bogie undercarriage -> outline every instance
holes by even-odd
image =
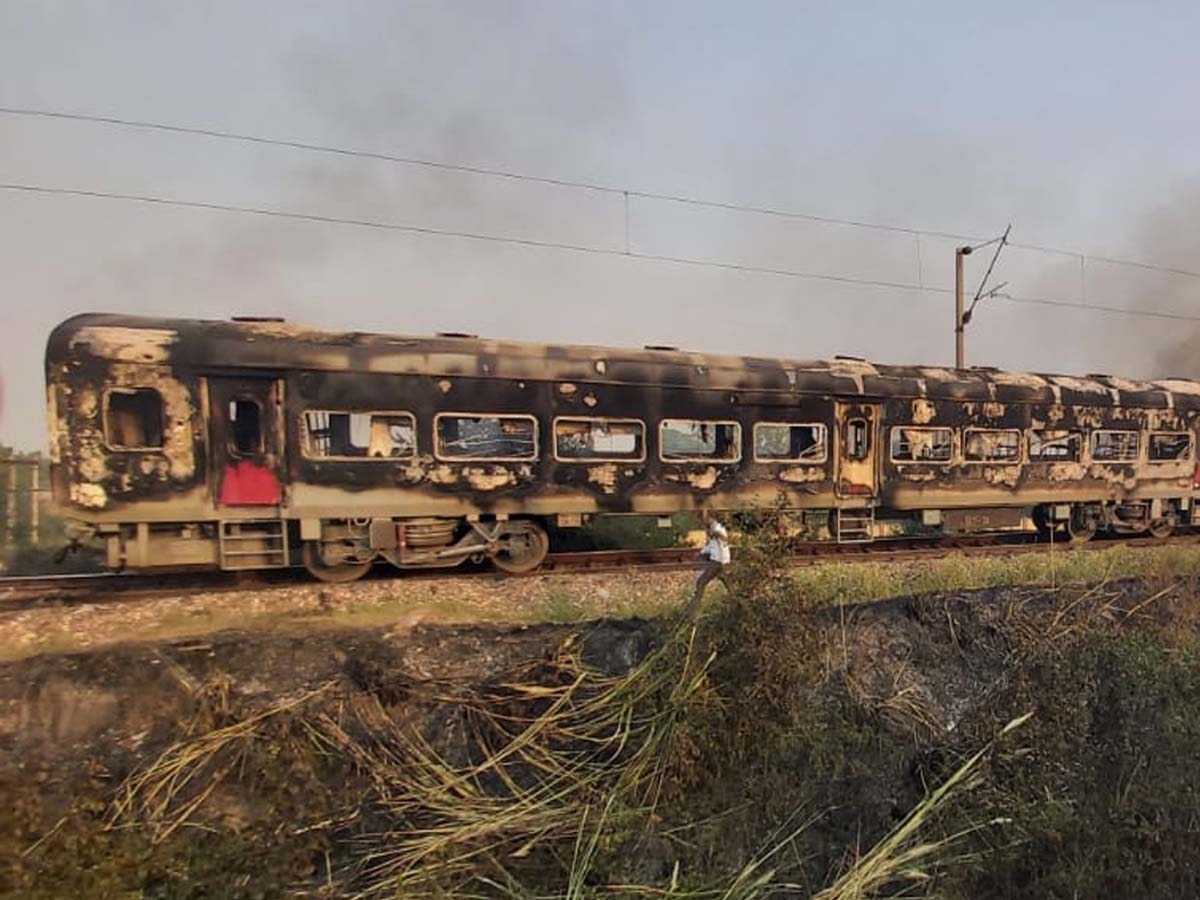
[[[401,569],[454,567],[468,560],[479,561],[490,559],[497,568],[510,573],[523,573],[537,568],[549,552],[549,539],[544,528],[534,519],[461,520],[450,518],[377,519],[334,520],[321,523],[319,537],[302,541],[302,557],[305,567],[318,579],[330,582],[347,582],[362,576],[376,560],[383,560]]]
[[[1062,536],[1076,543],[1086,542],[1100,532],[1124,535],[1145,535],[1165,539],[1179,526],[1191,524],[1190,498],[1163,499],[1155,498],[1146,500],[1065,504],[1042,504],[1033,509],[1033,521],[1040,535],[1047,539]]]

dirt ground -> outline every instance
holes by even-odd
[[[399,635],[423,624],[568,622],[578,620],[586,609],[588,615],[619,616],[662,613],[682,604],[696,576],[689,572],[632,572],[568,575],[556,574],[515,579],[483,576],[471,577],[370,579],[347,585],[305,583],[173,593],[168,590],[151,597],[125,596],[119,593],[32,599],[10,589],[8,598],[0,594],[0,659],[12,660],[40,653],[91,649],[133,640],[170,640],[208,634],[230,628],[303,632],[361,626],[386,629]]]

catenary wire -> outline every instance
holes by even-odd
[[[912,283],[753,265],[726,261],[629,251],[623,249],[436,228],[403,223],[306,213],[280,209],[188,200],[161,196],[91,190],[18,183],[0,183],[0,190],[31,194],[120,201],[159,206],[276,218],[322,224],[356,227],[528,247],[733,271],[944,295],[953,294],[951,289]],[[996,294],[997,298],[1008,302],[1075,309],[1081,311],[1167,320],[1200,322],[1200,316],[1151,310],[1141,310],[1048,298]]]
[[[623,188],[594,182],[535,175],[487,167],[474,166],[332,145],[261,136],[208,128],[125,118],[30,108],[0,107],[0,114],[12,116],[56,119],[181,134],[357,158],[390,162],[405,165],[611,194],[779,217],[802,219],[822,223],[909,234],[915,234],[918,230],[914,228],[804,213],[794,211]],[[927,235],[966,240],[973,239],[968,236],[922,231]]]
[[[18,183],[0,183],[0,190],[37,194],[124,201],[163,206],[245,214],[318,223],[359,227],[469,240],[680,264],[879,287],[909,290],[922,290],[919,285],[902,282],[872,279],[685,257],[645,253],[613,247],[604,247],[439,228],[402,223],[300,212],[266,207],[257,207],[180,199],[161,196],[90,190]],[[925,288],[925,290],[947,293],[947,289]]]
[[[417,167],[591,191],[628,197],[864,229],[977,243],[983,237],[807,213],[792,210],[623,188],[596,182],[541,176],[488,167],[482,167],[288,139],[274,138],[216,129],[118,117],[33,108],[0,107],[0,115],[67,120],[134,129],[200,136],[221,140],[279,147],[355,158],[370,159]],[[1118,266],[1123,266],[1200,279],[1200,273],[1180,268],[1029,243],[1009,241],[1009,247],[1046,254],[1070,256]]]

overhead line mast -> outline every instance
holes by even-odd
[[[1010,223],[1001,236],[974,246],[966,245],[955,248],[955,368],[960,370],[965,368],[965,327],[970,322],[977,304],[983,299],[998,295],[1008,282],[1004,282],[985,292],[985,288],[1001,252],[1007,243],[1012,228]],[[969,307],[964,310],[964,258],[973,252],[996,243],[996,250]]]

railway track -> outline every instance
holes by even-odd
[[[315,584],[300,566],[289,569],[240,573],[220,572],[182,572],[147,575],[104,573],[0,577],[0,611],[50,603],[98,602],[202,592],[256,591],[276,587]],[[1081,546],[1039,541],[1035,533],[939,538],[888,538],[860,544],[802,543],[793,546],[791,564],[803,566],[840,562],[915,562],[940,558],[955,554],[974,557],[1056,552],[1078,549],[1101,550],[1117,546],[1135,547],[1199,546],[1200,532],[1192,530],[1164,538],[1098,538]],[[537,571],[520,575],[505,574],[486,567],[411,571],[399,573],[381,566],[367,577],[373,581],[478,577],[500,579],[539,577],[554,574],[565,574],[687,570],[694,568],[697,552],[694,548],[669,548],[656,550],[615,550],[551,553]]]

